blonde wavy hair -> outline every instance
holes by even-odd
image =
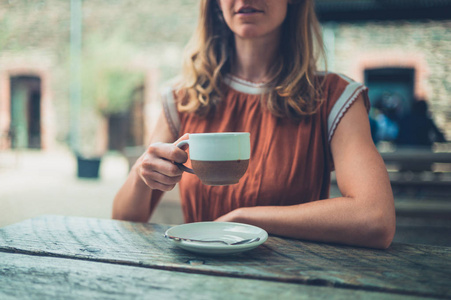
[[[282,26],[282,34],[280,42],[283,47],[279,47],[278,57],[274,63],[272,81],[268,83],[272,88],[266,97],[262,97],[262,102],[274,116],[296,119],[315,113],[322,101],[320,90],[321,83],[315,75],[317,71],[317,61],[320,55],[324,55],[324,50],[319,23],[315,14],[313,0],[293,0],[288,4],[287,15]],[[177,92],[180,100],[177,105],[180,112],[194,112],[204,116],[212,112],[224,96],[224,76],[230,71],[231,65],[235,58],[234,35],[225,22],[216,0],[201,0],[199,20],[197,28],[186,48],[181,76],[177,86]]]

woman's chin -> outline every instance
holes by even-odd
[[[277,30],[262,30],[262,28],[255,25],[243,25],[239,28],[240,29],[235,31],[235,35],[237,38],[244,39],[257,39],[266,37],[269,38],[277,38]]]

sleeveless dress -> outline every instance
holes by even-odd
[[[165,116],[175,140],[185,133],[222,132],[250,132],[251,148],[251,156],[248,169],[238,184],[227,186],[206,186],[194,175],[185,172],[179,184],[182,208],[186,222],[211,221],[239,207],[262,206],[281,206],[292,205],[329,198],[330,175],[334,168],[330,147],[330,141],[338,124],[347,110],[361,94],[369,111],[369,103],[367,87],[340,74],[328,73],[317,76],[324,76],[323,93],[325,99],[318,111],[314,115],[304,117],[299,121],[275,117],[261,104],[260,100],[263,94],[269,90],[266,86],[252,83],[227,75],[224,81],[228,87],[223,100],[217,107],[214,116],[210,118],[200,117],[193,113],[181,113],[177,111],[174,99],[176,93],[170,88],[166,89],[162,96]]]

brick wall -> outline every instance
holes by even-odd
[[[24,0],[0,1],[0,132],[7,128],[9,120],[9,77],[13,74],[40,74],[45,83],[43,107],[43,132],[46,145],[52,145],[52,141],[66,142],[69,129],[69,68],[70,1],[56,0],[29,1]],[[379,22],[355,24],[326,24],[325,28],[333,35],[333,45],[329,43],[332,71],[341,72],[363,82],[363,70],[368,67],[402,66],[415,68],[417,74],[415,93],[428,99],[434,118],[439,126],[446,129],[447,138],[451,139],[451,33],[451,21],[436,21],[432,22]],[[158,87],[177,73],[180,66],[182,50],[195,26],[198,10],[198,0],[174,0],[170,1],[152,0],[89,0],[83,1],[83,41],[85,46],[92,41],[102,42],[117,37],[135,50],[130,59],[130,66],[143,70],[146,75],[146,113],[149,120],[146,126],[148,135],[159,108],[155,100]]]
[[[365,68],[384,67],[409,67],[414,68],[416,73],[415,84],[415,96],[424,97],[429,101],[429,108],[438,126],[446,131],[447,139],[451,140],[451,28],[451,21],[408,22],[404,21],[397,22],[375,22],[355,24],[326,24],[325,28],[333,32],[334,38],[333,52],[332,56],[335,60],[331,63],[335,71],[347,74],[359,81],[364,81],[363,72]]]
[[[51,148],[56,142],[67,143],[70,126],[69,74],[70,20],[70,1],[56,0],[29,1],[24,0],[0,1],[0,133],[8,131],[10,119],[10,91],[9,80],[11,76],[22,75],[36,75],[42,79],[43,100],[41,105],[42,117],[41,129],[43,141],[42,148]],[[128,66],[141,71],[145,74],[145,110],[148,117],[145,126],[145,135],[147,139],[160,109],[156,99],[160,83],[173,77],[179,70],[182,50],[195,26],[198,10],[198,0],[179,0],[175,3],[153,0],[140,1],[136,0],[91,0],[83,2],[82,16],[83,20],[83,47],[95,43],[109,45],[112,39],[120,39],[120,43],[126,44],[134,50],[129,59]],[[108,53],[115,53],[109,49]]]

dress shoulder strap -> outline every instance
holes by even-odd
[[[340,74],[335,74],[338,76],[337,81],[338,81],[335,86],[342,89],[342,92],[334,99],[329,99],[334,103],[328,115],[328,141],[330,142],[337,127],[342,118],[346,112],[361,94],[363,94],[366,106],[369,111],[370,105],[367,90],[368,90],[366,86],[349,78],[345,76]]]
[[[174,96],[174,92],[173,87],[169,86],[164,88],[161,93],[161,97],[164,113],[165,116],[170,129],[173,136],[176,140],[179,137],[180,133],[179,134],[180,128],[180,118],[177,109],[176,101]]]

